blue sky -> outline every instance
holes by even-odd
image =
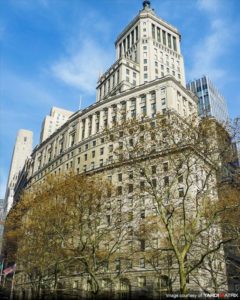
[[[74,111],[78,109],[79,99],[82,95],[83,106],[87,106],[95,101],[95,87],[98,75],[115,61],[114,41],[118,34],[138,12],[142,6],[142,0],[7,0],[0,0],[0,42],[1,46],[0,59],[0,197],[4,196],[7,177],[16,136],[17,132],[20,128],[28,129],[34,131],[34,144],[38,143],[41,125],[45,115],[49,113],[52,106],[57,106]],[[231,118],[240,116],[240,38],[240,0],[152,0],[152,6],[158,15],[179,29],[182,35],[182,52],[185,59],[186,75],[187,81],[205,74],[209,76],[227,100],[228,107]]]

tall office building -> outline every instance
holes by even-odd
[[[166,75],[171,75],[185,87],[185,75],[183,59],[180,47],[181,36],[177,29],[165,21],[158,17],[154,11],[150,6],[150,1],[143,1],[143,8],[135,18],[124,29],[117,38],[115,44],[117,61],[100,77],[97,86],[97,101],[100,101],[108,97],[143,84],[165,76]]]
[[[218,122],[223,123],[227,122],[229,119],[229,117],[226,103],[224,98],[206,75],[201,78],[193,81],[187,84],[187,88],[197,95],[199,100],[198,105],[198,112],[200,116],[210,116],[215,117]]]
[[[40,142],[42,142],[45,140],[62,125],[64,124],[73,113],[73,112],[63,109],[55,107],[52,107],[51,112],[50,110],[50,115],[47,115],[44,120],[42,124],[41,134],[40,138]]]
[[[209,166],[203,154],[182,145],[176,152],[168,142],[170,136],[165,128],[166,123],[173,120],[176,127],[174,143],[190,137],[188,121],[197,115],[197,96],[185,88],[185,78],[183,60],[180,49],[180,35],[176,28],[159,18],[150,7],[150,1],[144,0],[143,8],[118,37],[115,46],[117,54],[117,60],[100,78],[97,84],[96,103],[84,109],[76,112],[57,130],[49,131],[50,122],[44,124],[46,135],[42,131],[41,143],[32,151],[31,159],[25,166],[26,173],[18,186],[28,188],[35,186],[44,181],[49,174],[56,175],[72,171],[76,174],[98,174],[112,182],[118,189],[107,200],[103,218],[99,218],[103,229],[116,219],[113,208],[117,207],[117,219],[120,220],[123,214],[129,217],[123,230],[127,237],[116,251],[114,260],[103,261],[105,266],[97,276],[102,289],[129,292],[144,291],[148,294],[152,289],[158,296],[163,292],[178,291],[179,280],[175,274],[177,263],[168,257],[163,261],[160,245],[163,237],[161,229],[150,243],[160,256],[153,260],[154,267],[149,263],[148,248],[145,244],[145,236],[142,241],[134,233],[146,220],[155,219],[158,213],[151,194],[146,194],[144,188],[147,184],[143,174],[149,174],[148,183],[161,194],[160,198],[166,205],[167,221],[172,213],[168,210],[176,205],[180,208],[184,196],[191,208],[187,211],[192,214],[195,207],[199,208],[200,189],[204,187],[204,178],[211,178],[205,175]],[[152,130],[159,128],[157,135],[143,134],[142,130],[135,136],[126,136],[123,130],[114,131],[111,137],[107,136],[106,129],[113,129],[116,124],[124,125],[125,121],[131,121],[135,119],[145,122],[150,122]],[[114,164],[118,159],[115,153],[126,144],[131,150],[136,141],[143,142],[135,153],[141,164],[140,177],[137,177],[137,171],[132,164]],[[188,278],[187,286],[191,291],[214,291],[210,277],[203,268],[198,267],[193,275]],[[90,291],[90,277],[84,273],[72,273],[69,269],[68,278],[59,276],[59,282],[65,289],[74,287],[80,291]],[[17,277],[19,293],[30,288],[25,276],[19,272]],[[211,198],[213,202],[218,200],[215,177],[209,182],[211,189]],[[225,264],[219,265],[216,255],[214,270],[225,279]],[[131,254],[128,265],[120,255],[121,247]],[[191,248],[205,251],[198,246],[203,244],[204,236],[194,239],[195,245]],[[200,253],[195,252],[186,259],[189,263],[194,262]],[[107,253],[110,244],[104,240],[100,249]],[[185,222],[178,219],[177,227],[185,226]],[[224,282],[218,281],[223,291],[226,287]],[[182,170],[175,173],[173,169],[175,165]],[[169,187],[173,188],[172,196],[169,196]],[[200,226],[202,229],[202,219],[197,218]],[[184,173],[190,168],[191,175]],[[195,218],[190,215],[190,223]],[[190,185],[184,185],[190,179]],[[161,127],[155,127],[159,122]],[[178,244],[181,248],[181,238]],[[121,269],[123,273],[117,273]],[[162,118],[160,123],[158,117]]]
[[[16,141],[13,152],[11,164],[8,179],[5,197],[4,207],[4,211],[5,215],[7,214],[11,207],[13,203],[14,189],[16,182],[17,181],[19,172],[21,171],[24,165],[26,160],[30,155],[32,151],[33,136],[33,132],[28,130],[20,129],[17,135]]]

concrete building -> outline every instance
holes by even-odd
[[[14,189],[16,182],[17,182],[19,173],[22,169],[25,163],[26,159],[30,156],[32,152],[33,134],[31,131],[22,129],[18,132],[17,136],[16,141],[13,152],[10,169],[7,184],[6,192],[5,196],[4,209],[5,216],[6,216],[10,209],[13,203]]]
[[[50,115],[47,115],[44,120],[42,124],[41,134],[40,138],[40,142],[42,142],[47,138],[61,126],[64,124],[73,113],[73,112],[63,109],[55,107],[52,107],[51,112],[50,110]]]
[[[28,189],[44,180],[48,174],[57,175],[71,170],[78,174],[86,173],[91,174],[99,173],[105,178],[110,179],[112,183],[121,187],[121,194],[112,199],[112,203],[123,200],[139,201],[134,198],[132,179],[129,175],[129,170],[111,166],[115,158],[114,149],[122,147],[121,132],[116,133],[116,139],[108,140],[105,130],[113,128],[115,124],[134,119],[143,120],[148,119],[154,127],[157,115],[169,118],[173,115],[177,119],[176,128],[197,115],[198,97],[185,88],[185,78],[183,60],[180,49],[180,35],[176,28],[159,18],[150,7],[150,1],[144,0],[143,8],[118,37],[115,44],[117,55],[117,61],[100,78],[97,84],[96,103],[71,115],[62,126],[48,134],[41,133],[41,143],[33,150],[30,160],[25,164],[25,169],[17,186]],[[159,277],[143,257],[137,257],[130,269],[126,271],[124,278],[117,277],[112,270],[104,272],[105,280],[111,280],[111,286],[124,291],[143,289],[147,291],[154,287],[160,291],[166,277],[163,268]],[[169,149],[164,148],[166,144],[166,132],[159,132],[160,136],[159,141],[159,148],[154,147],[148,165],[155,172],[171,172],[166,166],[166,160],[169,155]],[[194,182],[191,186],[191,195],[198,195],[198,186],[202,181],[204,173],[207,168],[204,156],[194,152],[200,165],[195,165]],[[196,278],[190,278],[188,284],[191,289],[199,292],[202,287],[212,289],[209,277],[201,270],[195,274]],[[88,283],[87,278],[79,278],[75,273],[73,278],[68,277],[67,281],[61,284],[71,287],[75,286],[88,289]],[[154,214],[150,199],[146,199],[146,207],[132,212],[138,222],[146,215]],[[176,186],[177,196],[182,197],[184,186]],[[20,275],[15,288],[20,290],[23,286]],[[201,283],[197,288],[195,284],[197,276],[201,276]],[[211,196],[213,201],[217,200],[217,192],[213,190]],[[180,132],[182,136],[187,136],[188,129],[184,126],[184,132]],[[225,266],[221,263],[221,272],[225,277]],[[216,184],[216,178],[211,178],[211,184]],[[145,144],[153,145],[153,141],[147,140]],[[226,288],[224,280],[221,287]],[[126,211],[133,209],[126,206]],[[216,228],[215,233],[221,235]],[[16,194],[19,195],[19,190],[15,190]],[[200,173],[202,177],[199,181]],[[140,187],[136,185],[136,190]],[[175,284],[179,281],[176,279]]]
[[[187,84],[187,88],[197,95],[199,100],[198,105],[198,111],[199,115],[203,117],[206,116],[210,116],[215,117],[218,122],[222,123],[226,123],[229,119],[228,111],[226,102],[224,98],[219,92],[212,82],[211,81],[206,75],[201,78],[193,81]]]

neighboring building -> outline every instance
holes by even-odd
[[[106,129],[111,129],[116,123],[120,123],[126,120],[149,118],[153,127],[157,114],[169,118],[176,116],[176,129],[179,124],[186,124],[185,120],[197,115],[197,96],[185,88],[185,78],[183,60],[180,50],[180,35],[176,29],[158,17],[150,6],[150,1],[144,0],[143,8],[132,22],[125,28],[116,41],[117,60],[99,80],[97,86],[97,96],[96,103],[83,110],[74,113],[69,117],[61,127],[48,130],[50,121],[43,125],[40,144],[32,151],[31,160],[27,161],[19,182],[15,186],[16,202],[19,198],[19,192],[24,188],[30,188],[38,183],[43,182],[48,174],[56,175],[72,170],[78,174],[87,172],[91,174],[99,173],[121,187],[119,194],[111,200],[114,204],[118,200],[130,200],[137,201],[140,199],[132,199],[134,195],[133,184],[129,184],[130,177],[128,168],[123,169],[111,166],[114,159],[114,150],[122,145],[120,132],[116,133],[116,138],[112,140],[106,138]],[[116,275],[115,270],[104,272],[105,280],[111,278],[116,289],[122,289],[126,291],[143,289],[147,291],[155,286],[161,289],[162,285],[161,276],[156,276],[154,269],[141,258],[139,263],[127,270],[124,280]],[[162,131],[159,140],[162,148],[157,149],[153,147],[153,156],[149,157],[149,167],[153,166],[156,172],[169,172],[164,169],[165,160],[171,149],[165,148],[167,136],[166,131]],[[198,186],[202,181],[199,174],[203,177],[204,171],[208,165],[203,155],[199,155],[193,151],[199,162],[199,167],[193,164],[195,169],[194,180],[191,184],[192,193],[198,194]],[[195,274],[196,278],[190,278],[189,286],[192,290],[200,291],[202,286],[212,289],[210,279],[199,271]],[[73,278],[69,275],[67,280],[70,287],[77,282],[83,288],[88,286],[88,278],[81,279],[74,273]],[[137,223],[140,218],[145,218],[145,213],[153,216],[153,208],[149,200],[149,210],[146,206],[143,213],[137,210],[131,213],[136,216]],[[181,182],[177,197],[182,197],[184,187]],[[21,275],[19,275],[18,284],[19,291],[23,288]],[[218,199],[217,192],[213,188],[212,197],[213,201]],[[181,135],[187,137],[188,129],[187,125]],[[200,285],[196,288],[195,279],[200,277]],[[224,262],[221,271],[226,278]],[[164,269],[160,269],[161,275],[167,276]],[[216,184],[216,178],[212,178],[211,184]],[[119,184],[119,173],[123,179]],[[225,281],[221,287],[226,288]],[[54,119],[56,120],[57,110]]]
[[[31,155],[32,151],[33,135],[32,131],[22,129],[18,132],[17,136],[12,157],[10,169],[7,184],[6,192],[5,196],[4,209],[5,216],[6,216],[10,209],[13,203],[14,190],[16,182],[17,182],[19,173],[22,169],[24,165],[27,158]]]
[[[187,84],[187,88],[197,95],[199,100],[198,103],[198,110],[199,116],[203,117],[206,116],[210,116],[215,117],[218,122],[222,123],[226,123],[229,119],[229,117],[226,103],[224,98],[213,84],[208,77],[204,76],[201,78],[193,81]]]
[[[68,120],[68,119],[73,113],[73,112],[63,109],[55,107],[52,107],[51,112],[50,110],[50,115],[47,115],[44,120],[42,124],[41,134],[40,138],[40,142],[42,142],[46,139],[53,133]]]

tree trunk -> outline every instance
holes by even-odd
[[[186,294],[187,292],[187,288],[186,284],[187,282],[187,278],[185,270],[184,262],[180,261],[179,262],[179,267],[180,283],[180,293],[182,294]]]

